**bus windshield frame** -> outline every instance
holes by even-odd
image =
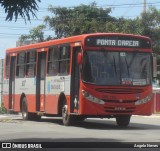
[[[152,74],[151,69],[151,53],[149,52],[133,51],[127,52],[129,51],[121,51],[101,50],[85,50],[84,53],[82,68],[82,81],[86,83],[97,85],[106,86],[112,86],[110,85],[119,86],[129,85],[132,86],[142,86],[151,85]]]

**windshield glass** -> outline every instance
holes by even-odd
[[[85,51],[83,61],[82,74],[82,78],[84,82],[86,82],[98,85],[149,85],[151,82],[151,60],[150,53],[132,52],[119,52],[99,51]]]

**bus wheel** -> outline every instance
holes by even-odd
[[[25,96],[22,101],[22,116],[23,120],[28,120],[28,109],[27,104]]]
[[[22,101],[22,116],[23,120],[31,120],[40,121],[41,120],[41,116],[40,116],[35,113],[29,113],[28,110],[27,102],[25,96]]]
[[[28,110],[27,101],[25,97],[24,97],[22,101],[22,116],[23,120],[32,120],[36,119],[34,118],[37,117],[37,115],[36,117],[34,113],[29,113]]]
[[[65,126],[69,126],[72,125],[73,120],[71,115],[68,114],[68,105],[65,103],[64,102],[62,109],[62,119],[63,123]]]
[[[129,115],[124,115],[120,116],[117,116],[116,118],[116,122],[118,126],[123,127],[127,127],[129,125],[131,116]]]

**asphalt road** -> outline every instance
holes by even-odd
[[[77,125],[67,127],[62,125],[61,118],[49,118],[43,117],[40,122],[34,121],[23,121],[20,115],[13,115],[1,116],[0,114],[0,142],[57,142],[88,142],[86,143],[95,142],[117,142],[124,143],[129,142],[134,144],[137,142],[142,143],[146,142],[147,143],[151,143],[160,146],[160,116],[155,115],[155,116],[146,117],[132,116],[130,125],[126,128],[119,128],[116,124],[115,119],[87,119],[83,122],[76,124]]]

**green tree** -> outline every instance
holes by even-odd
[[[123,33],[136,34],[144,36],[147,36],[151,38],[153,42],[153,49],[154,53],[156,53],[160,54],[159,52],[160,50],[160,14],[160,10],[159,10],[154,7],[149,7],[149,8],[146,13],[142,13],[139,17],[132,19],[126,19],[122,17],[117,19],[116,21],[106,22],[106,27],[105,31],[108,32],[116,32]]]
[[[158,10],[154,7],[150,7],[146,13],[142,13],[141,18],[139,18],[139,23],[142,30],[141,35],[149,36],[152,39],[153,43],[153,49],[155,53],[159,53],[160,47],[160,10]]]
[[[4,8],[6,15],[7,13],[6,20],[11,21],[14,17],[16,21],[18,18],[18,16],[20,16],[25,19],[26,22],[26,18],[28,20],[30,20],[30,13],[34,16],[32,17],[36,17],[36,16],[35,12],[39,9],[38,8],[37,2],[41,2],[41,0],[0,0],[0,6]]]
[[[30,30],[28,35],[22,35],[19,37],[19,41],[22,43],[26,40],[30,40],[34,42],[35,41],[40,42],[44,41],[44,34],[43,30],[45,29],[45,25],[40,25]],[[48,39],[50,38],[49,36]]]
[[[109,14],[111,11],[111,9],[109,8],[104,9],[102,8],[98,8],[95,2],[94,2],[89,5],[81,5],[73,8],[61,7],[55,8],[52,6],[50,6],[48,10],[52,13],[53,13],[53,16],[52,17],[48,16],[45,17],[45,21],[46,23],[50,28],[50,29],[54,30],[57,37],[58,38],[70,36],[95,32],[104,32],[105,30],[105,26],[106,22],[109,22],[117,20],[115,18],[110,16]]]
[[[44,34],[43,29],[44,31],[45,27],[44,25],[40,25],[36,27],[31,30],[30,31],[30,35],[29,35],[32,40],[34,41],[38,40],[36,41],[40,42],[44,41]]]
[[[51,29],[55,32],[55,36],[54,38],[50,36],[48,39],[44,39],[42,35],[44,35],[43,34],[42,30],[45,28],[40,28],[38,27],[32,30],[31,30],[29,35],[22,35],[21,40],[29,38],[33,40],[36,38],[39,41],[48,40],[58,38],[65,37],[82,34],[98,32],[112,32],[125,33],[142,35],[147,36],[151,38],[153,42],[153,48],[154,52],[159,53],[160,47],[160,41],[159,43],[160,35],[160,10],[158,10],[154,7],[150,7],[147,11],[146,13],[142,13],[139,17],[132,19],[127,19],[122,17],[120,18],[116,18],[109,15],[111,11],[110,7],[105,9],[97,7],[96,3],[94,2],[89,5],[80,5],[76,7],[72,8],[62,7],[55,8],[52,6],[49,7],[49,11],[53,13],[53,16],[46,16],[44,20],[49,27]]]
[[[25,41],[31,38],[27,35],[22,35],[19,37],[19,41],[21,44]]]

